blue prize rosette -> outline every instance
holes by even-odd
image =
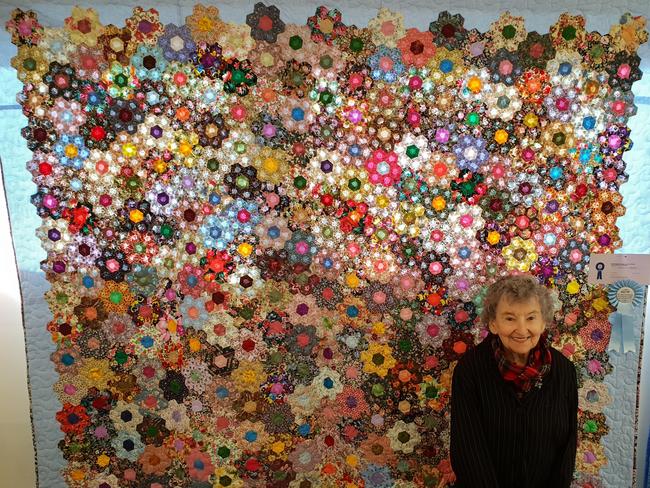
[[[608,350],[620,353],[632,352],[636,352],[636,341],[634,335],[634,329],[635,321],[640,319],[642,315],[642,307],[645,291],[643,286],[631,280],[621,280],[609,285],[607,294],[610,304],[616,308],[616,312],[611,313],[608,318],[612,326],[611,335]]]

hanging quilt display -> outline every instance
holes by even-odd
[[[52,316],[44,324],[57,348],[50,360],[59,377],[53,388],[61,408],[52,414],[60,426],[64,481],[71,487],[445,487],[455,483],[448,452],[451,378],[456,361],[488,332],[477,321],[486,286],[505,273],[531,273],[555,292],[557,311],[552,343],[575,363],[581,389],[576,487],[599,486],[599,469],[607,462],[600,439],[607,434],[605,377],[611,370],[609,356],[627,336],[609,323],[617,292],[586,284],[590,252],[613,252],[622,245],[616,222],[625,212],[619,189],[627,180],[623,155],[632,146],[627,120],[637,112],[631,87],[641,76],[637,48],[647,40],[644,18],[624,14],[608,33],[588,32],[582,15],[562,14],[547,32],[527,31],[523,18],[503,11],[485,33],[466,25],[462,16],[445,11],[433,16],[426,31],[406,26],[401,14],[382,7],[365,27],[349,24],[340,10],[321,6],[300,25],[286,22],[278,8],[257,3],[241,25],[221,20],[217,7],[197,5],[182,25],[163,24],[156,10],[137,7],[123,25],[103,25],[95,10],[75,7],[62,28],[43,27],[34,12],[16,9],[6,25],[18,50],[11,63],[24,87],[18,98],[28,122],[22,133],[33,156],[26,166],[37,188],[30,201],[42,222],[36,233],[47,256],[39,265],[51,286],[44,296]],[[633,313],[619,310],[615,318],[624,325]]]

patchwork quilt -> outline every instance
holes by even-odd
[[[61,28],[45,26],[34,11],[15,9],[5,21],[16,51],[10,62],[20,83],[17,99],[24,118],[11,121],[30,149],[18,167],[6,167],[14,149],[3,152],[5,180],[23,294],[34,432],[41,487],[454,487],[455,477],[449,459],[449,412],[452,372],[459,358],[488,333],[478,319],[487,285],[507,274],[530,273],[553,291],[556,313],[551,332],[553,344],[575,363],[579,380],[579,442],[574,487],[631,486],[636,479],[637,386],[646,288],[632,281],[597,287],[586,282],[592,254],[619,251],[623,244],[618,222],[626,213],[622,193],[634,176],[624,161],[636,134],[629,128],[638,109],[632,89],[643,74],[637,49],[648,40],[645,17],[628,14],[613,19],[608,32],[589,31],[584,15],[562,13],[546,31],[529,30],[517,12],[496,12],[488,30],[480,31],[455,12],[429,13],[426,28],[411,27],[400,12],[382,7],[364,24],[347,21],[344,11],[321,5],[295,24],[276,6],[257,3],[235,23],[222,19],[218,7],[196,4],[182,22],[164,23],[157,9],[137,7],[119,24],[103,24],[94,8],[74,7]],[[37,236],[38,249],[30,248],[23,235]]]

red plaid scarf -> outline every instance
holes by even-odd
[[[509,361],[505,356],[502,343],[498,335],[493,334],[491,342],[497,364],[502,377],[507,381],[512,382],[516,390],[517,394],[520,398],[534,387],[540,388],[542,384],[543,378],[547,375],[551,368],[552,357],[548,342],[548,334],[545,330],[540,338],[538,343],[530,352],[526,366],[520,366]]]

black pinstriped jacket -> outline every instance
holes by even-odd
[[[519,400],[512,385],[501,377],[488,336],[460,359],[453,373],[451,404],[451,438],[450,453],[452,466],[457,477],[456,488],[569,488],[572,480],[576,455],[578,402],[576,370],[572,362],[555,349],[551,348],[552,358],[551,369],[539,388],[534,387]]]

